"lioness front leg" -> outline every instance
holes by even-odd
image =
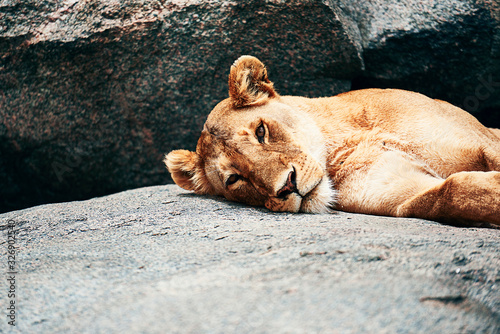
[[[356,162],[368,156],[374,163],[366,169],[359,168],[357,172],[351,173],[344,179],[335,179],[338,189],[338,209],[343,211],[392,216],[422,218],[456,225],[461,224],[471,225],[477,222],[485,222],[500,226],[500,172],[496,171],[482,172],[462,172],[451,174],[445,179],[434,173],[427,165],[423,164],[404,153],[396,151],[383,152],[378,158],[369,157],[370,150],[360,150],[353,155]]]
[[[472,221],[481,222],[487,222],[500,226],[500,172],[493,171],[489,172],[460,172],[451,175],[439,184],[418,193],[401,204],[397,209],[396,216],[409,217],[416,217],[451,223]]]

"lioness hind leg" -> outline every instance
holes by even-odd
[[[500,226],[500,172],[491,171],[489,172],[462,172],[453,174],[439,184],[431,188],[417,194],[400,205],[397,210],[397,215],[404,217],[415,217],[434,220],[449,223],[485,222],[494,224]]]

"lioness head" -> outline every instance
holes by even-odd
[[[330,183],[326,169],[325,143],[319,127],[304,108],[299,107],[292,97],[282,97],[273,89],[273,84],[268,78],[266,68],[256,57],[242,56],[232,65],[229,77],[229,97],[218,104],[209,115],[197,145],[196,152],[181,150],[172,151],[166,156],[164,161],[176,184],[185,189],[201,194],[221,195],[230,200],[258,206],[264,206],[273,211],[308,212],[327,212],[334,199],[335,193]]]

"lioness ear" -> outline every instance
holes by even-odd
[[[253,105],[263,104],[270,98],[278,96],[277,92],[273,89],[273,84],[268,78],[266,69],[263,63],[253,56],[241,56],[231,67],[229,78],[229,94],[235,108]]]
[[[204,170],[202,167],[202,162],[200,157],[197,153],[185,150],[175,150],[165,156],[164,162],[172,177],[175,183],[184,189],[188,190],[192,190],[199,194],[204,194],[211,193],[212,188],[206,177]]]

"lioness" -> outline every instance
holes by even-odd
[[[230,200],[268,208],[273,211],[307,212],[314,213],[328,212],[332,209],[360,213],[404,217],[416,217],[454,224],[482,222],[500,225],[500,130],[485,127],[467,112],[446,102],[431,99],[418,93],[392,89],[369,89],[354,91],[327,98],[308,98],[292,96],[280,96],[274,89],[264,65],[254,56],[242,56],[231,67],[229,78],[229,97],[218,104],[209,115],[197,144],[196,152],[177,150],[168,153],[164,161],[176,185],[199,194],[221,195]]]

